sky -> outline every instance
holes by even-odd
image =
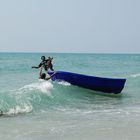
[[[140,0],[0,0],[0,52],[54,52],[58,53],[62,52],[71,53],[132,53],[140,53],[140,7]]]

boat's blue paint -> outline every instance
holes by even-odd
[[[71,84],[86,88],[98,91],[109,93],[116,93],[116,94],[121,92],[124,87],[124,85],[126,81],[126,79],[112,78],[107,78],[91,76],[80,74],[68,72],[61,71],[57,71],[55,75],[51,78],[53,81],[57,80],[61,81],[65,81],[71,83]],[[53,72],[48,72],[49,75],[53,74]]]

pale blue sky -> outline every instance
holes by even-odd
[[[8,51],[17,52],[79,52],[102,53],[140,53],[140,0],[0,0],[0,52]]]

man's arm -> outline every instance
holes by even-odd
[[[32,66],[32,68],[34,68],[38,69],[40,67],[38,66]]]
[[[37,69],[41,67],[42,66],[41,62],[38,66],[32,66],[32,68],[36,68]]]

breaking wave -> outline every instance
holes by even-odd
[[[43,104],[46,100],[47,102],[48,98],[53,98],[52,93],[51,95],[51,91],[53,88],[53,84],[51,82],[45,81],[39,81],[38,83],[34,83],[27,85],[26,85],[21,88],[16,90],[12,90],[3,92],[0,93],[0,115],[8,115],[8,116],[20,114],[32,112],[35,108],[36,109],[38,104]]]

